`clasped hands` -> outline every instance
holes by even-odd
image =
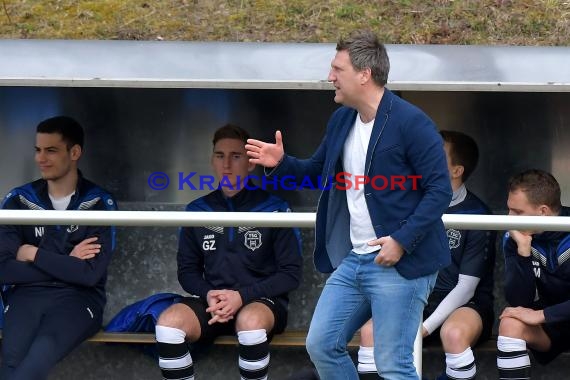
[[[223,289],[221,290],[210,290],[207,294],[207,299],[208,307],[205,312],[210,313],[212,317],[208,322],[209,326],[215,323],[224,323],[234,318],[234,317],[238,310],[242,307],[243,303],[240,293],[234,290]]]

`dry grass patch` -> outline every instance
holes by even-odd
[[[0,0],[0,38],[179,40],[228,41],[264,41],[333,42],[342,34],[357,28],[368,27],[377,31],[386,43],[455,44],[566,45],[570,45],[570,1],[554,0],[479,0],[436,0],[432,1],[410,0],[334,0],[326,1],[304,0],[130,0]]]

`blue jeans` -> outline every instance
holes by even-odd
[[[435,284],[437,273],[415,279],[408,280],[400,275],[394,267],[385,267],[373,263],[377,252],[361,255],[350,252],[328,279],[315,309],[306,342],[308,352],[322,380],[358,380],[357,370],[347,351],[347,344],[359,328],[372,316],[374,332],[374,350],[376,366],[379,373],[385,380],[406,379],[419,379],[413,361],[413,345],[422,317],[422,313],[428,297]]]

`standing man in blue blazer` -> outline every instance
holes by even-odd
[[[314,260],[318,271],[332,273],[327,281],[316,307],[307,338],[307,350],[322,379],[358,379],[357,371],[347,351],[347,344],[362,324],[372,317],[374,326],[375,360],[379,374],[385,379],[418,379],[413,362],[413,345],[427,299],[434,285],[438,270],[451,263],[447,237],[441,217],[449,204],[452,194],[442,140],[433,122],[419,109],[398,97],[385,88],[389,70],[389,60],[384,46],[373,32],[357,31],[338,42],[328,79],[335,87],[335,102],[343,105],[330,117],[324,139],[311,158],[303,160],[284,154],[281,132],[277,131],[274,144],[251,139],[246,146],[251,162],[270,168],[270,176],[290,175],[300,183],[308,178],[316,184],[320,175],[326,182],[317,207]]]

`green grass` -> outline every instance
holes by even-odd
[[[225,1],[212,0],[0,0],[0,38],[86,39],[185,40],[221,41],[262,41],[335,42],[340,35],[358,28],[366,27],[375,30],[386,43],[456,44],[565,45],[570,45],[570,1],[554,0],[435,0],[431,1],[407,0],[234,0]]]

